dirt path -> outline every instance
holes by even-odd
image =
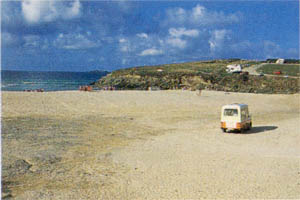
[[[248,72],[249,72],[250,75],[260,75],[256,70],[263,66],[264,65],[266,64],[264,63],[261,64],[252,66],[242,69],[244,70],[241,71]]]
[[[262,64],[251,66],[243,69],[242,71],[247,72],[249,72],[250,75],[259,75],[261,74],[257,72],[258,69],[263,66],[267,64],[268,63],[262,63]],[[281,77],[283,77],[283,75],[279,75],[267,74],[262,74],[265,76]],[[287,78],[292,78],[299,79],[300,77],[298,76],[284,76]],[[284,65],[288,65],[290,64],[286,64]]]

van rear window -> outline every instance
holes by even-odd
[[[224,112],[224,116],[238,116],[238,110],[236,109],[225,109]]]

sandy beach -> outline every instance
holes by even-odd
[[[239,199],[300,199],[300,113],[300,94],[288,95],[273,95],[217,92],[213,91],[202,91],[201,97],[197,92],[185,91],[100,91],[92,92],[65,91],[61,92],[28,93],[24,92],[2,92],[2,197],[14,199],[198,199],[202,198]],[[220,114],[221,106],[230,103],[248,103],[253,120],[253,129],[245,134],[223,133],[220,129]]]

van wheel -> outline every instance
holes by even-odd
[[[250,123],[247,125],[247,129],[245,130],[250,130],[252,126],[252,124]]]
[[[226,129],[224,128],[222,128],[222,130],[225,134],[226,133]]]
[[[249,123],[247,126],[246,130],[250,130],[252,126],[252,123]]]

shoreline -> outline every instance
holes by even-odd
[[[251,94],[270,95],[300,95],[300,91],[299,93],[267,93],[241,92],[232,92],[217,90],[204,90],[206,89],[200,90],[187,90],[181,89],[157,90],[107,90],[97,89],[95,90],[89,91],[69,90],[65,90],[45,91],[41,92],[33,91],[16,91],[0,90],[0,92],[5,93],[52,93],[71,92],[93,93],[102,92],[185,92],[198,93],[199,91],[204,92],[216,92],[228,94]]]

